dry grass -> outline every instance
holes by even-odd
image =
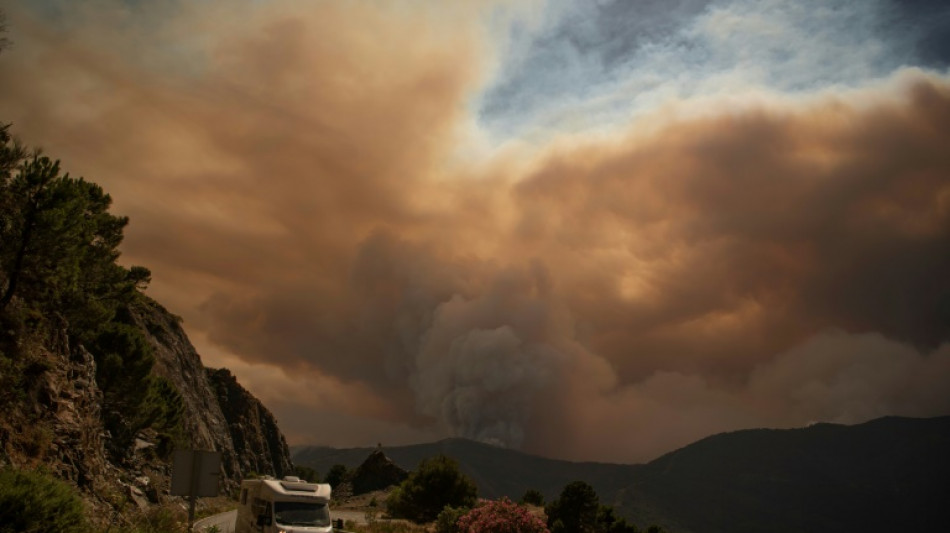
[[[344,529],[355,533],[431,533],[434,529],[431,524],[422,525],[414,524],[405,520],[377,520],[364,525],[347,522],[344,525]]]

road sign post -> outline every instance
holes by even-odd
[[[198,497],[211,497],[218,496],[221,458],[220,452],[199,450],[176,450],[173,457],[172,477],[170,491],[171,495],[187,496],[189,500],[189,531],[194,523],[196,501]]]

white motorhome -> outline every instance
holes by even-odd
[[[269,477],[244,480],[241,485],[236,526],[236,533],[330,533],[332,529],[329,508],[331,489],[329,484],[309,483],[293,476],[276,479]]]

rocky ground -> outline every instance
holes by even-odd
[[[387,516],[385,503],[388,496],[394,487],[385,488],[354,496],[350,496],[340,500],[335,500],[331,508],[331,512],[335,518],[342,518],[346,521],[351,520],[357,524],[364,525],[376,520],[399,521],[405,521],[400,519],[391,519]]]

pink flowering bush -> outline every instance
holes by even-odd
[[[527,508],[516,504],[507,498],[495,501],[485,501],[458,519],[458,533],[550,533],[541,519],[529,513]]]

